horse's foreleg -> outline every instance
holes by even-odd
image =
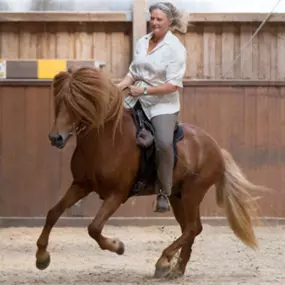
[[[101,234],[104,226],[107,221],[115,212],[119,207],[123,201],[123,197],[118,195],[114,194],[104,200],[104,201],[96,216],[92,222],[88,227],[88,232],[91,237],[96,241],[102,250],[108,250],[116,253],[120,255],[124,254],[124,244],[120,240],[116,239],[112,239],[105,237]]]
[[[50,256],[46,249],[47,249],[49,238],[50,233],[53,227],[59,218],[64,212],[68,208],[69,208],[73,205],[78,201],[83,198],[89,193],[86,189],[82,188],[76,184],[72,184],[69,188],[66,193],[58,203],[52,208],[48,212],[46,218],[45,224],[41,233],[37,241],[36,263],[36,267],[41,270],[45,269],[49,266],[50,260]]]

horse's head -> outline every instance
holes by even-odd
[[[73,72],[69,71],[59,73],[54,77],[52,85],[55,111],[55,119],[53,127],[49,134],[50,143],[59,148],[63,148],[66,144],[68,140],[73,134],[77,135],[83,131],[102,126],[109,120],[114,119],[117,123],[122,107],[122,96],[118,96],[119,92],[115,85],[106,78],[101,71],[94,68],[86,67],[77,69]]]
[[[66,105],[63,101],[57,105],[55,109],[56,109],[55,113],[56,117],[54,123],[50,132],[49,133],[49,139],[52,145],[57,147],[58,148],[63,148],[66,144],[68,140],[72,135],[76,127],[75,126],[75,122],[73,119],[72,115],[68,113],[68,110]]]

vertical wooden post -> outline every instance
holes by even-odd
[[[135,52],[135,47],[137,40],[143,36],[147,33],[147,17],[146,19],[147,11],[147,5],[146,0],[134,0],[133,5],[133,35],[132,39],[133,43],[133,57]]]

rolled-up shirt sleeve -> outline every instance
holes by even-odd
[[[133,71],[133,61],[132,61],[129,67],[129,69],[127,75],[128,76],[132,78],[134,80],[136,80],[136,78]]]
[[[138,41],[135,46],[135,51],[133,59],[129,67],[129,69],[127,75],[128,76],[132,78],[133,80],[137,80],[137,79],[133,71],[133,63],[140,51],[141,47],[141,39],[139,40]]]
[[[129,67],[129,72],[128,70],[127,76],[131,77],[133,81],[134,80],[135,81],[136,80],[132,73],[131,69]]]
[[[166,67],[166,83],[170,83],[176,86],[183,88],[183,80],[186,70],[186,50],[184,49],[180,49],[176,50],[172,50],[171,58],[170,58],[169,62]]]
[[[137,80],[136,79],[132,70],[132,62],[129,67],[129,69],[127,73],[127,76],[131,77],[133,80]]]

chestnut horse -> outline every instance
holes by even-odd
[[[49,135],[50,143],[58,148],[63,148],[72,135],[76,135],[77,143],[71,161],[71,169],[73,180],[68,190],[58,203],[48,211],[44,227],[37,241],[36,264],[37,268],[41,270],[47,268],[50,262],[50,255],[47,250],[50,232],[64,211],[94,191],[103,199],[103,203],[94,219],[88,227],[88,233],[98,244],[102,250],[108,250],[120,255],[124,253],[124,244],[118,239],[111,238],[101,235],[104,225],[120,206],[128,200],[130,191],[135,183],[140,164],[140,158],[141,150],[136,141],[137,128],[130,109],[126,109],[123,105],[124,95],[103,71],[94,68],[84,67],[71,72],[60,72],[53,79],[52,86],[55,109],[55,122]],[[199,208],[202,201],[209,188],[213,185],[216,189],[216,200],[218,205],[224,208],[230,227],[236,236],[246,245],[254,249],[258,246],[253,227],[253,222],[256,206],[256,199],[249,193],[253,190],[259,190],[263,188],[253,184],[246,179],[230,154],[225,150],[220,148],[213,138],[202,129],[188,124],[180,123],[184,131],[184,137],[177,142],[177,162],[174,168],[173,191],[170,201],[174,215],[181,228],[182,234],[170,245],[164,249],[156,264],[155,277],[176,276],[184,275],[186,266],[190,258],[192,247],[195,237],[201,233],[202,227]],[[136,195],[154,195],[155,191],[153,185],[150,185]],[[170,266],[172,258],[181,248],[180,255],[175,266]]]

